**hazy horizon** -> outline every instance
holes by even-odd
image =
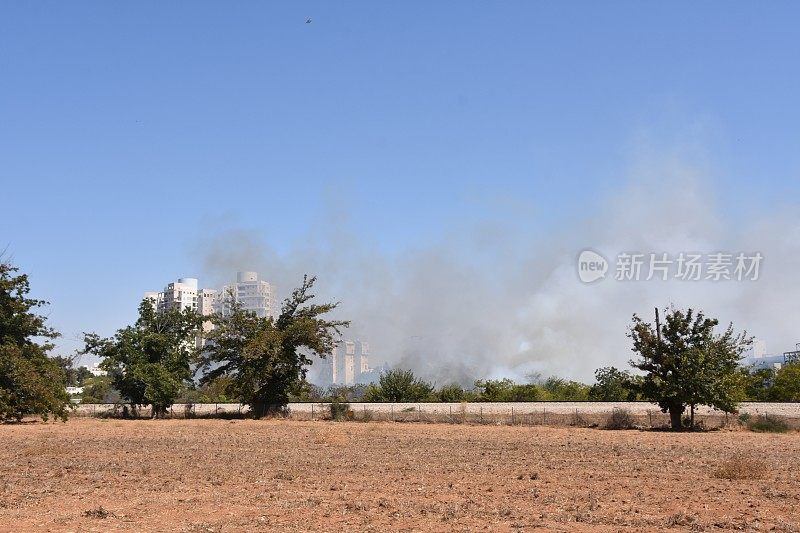
[[[440,383],[483,377],[522,378],[531,371],[590,381],[597,366],[625,366],[631,355],[626,329],[634,312],[650,318],[654,306],[695,307],[765,341],[771,354],[788,350],[800,341],[797,280],[800,260],[800,142],[799,73],[791,67],[800,51],[792,2],[755,6],[741,2],[697,5],[475,3],[403,4],[256,3],[171,5],[43,2],[0,6],[0,179],[4,196],[0,246],[30,278],[33,296],[51,301],[45,312],[62,335],[55,353],[73,353],[83,330],[108,335],[134,320],[141,295],[182,277],[198,277],[202,286],[221,286],[241,270],[254,270],[277,286],[281,299],[308,274],[317,275],[319,297],[342,302],[336,316],[354,321],[348,336],[368,339],[376,361],[410,368]],[[757,281],[615,281],[613,265],[606,278],[587,285],[577,277],[577,255],[589,248],[612,260],[622,253],[762,253],[763,261]]]

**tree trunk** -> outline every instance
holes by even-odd
[[[274,404],[262,402],[254,402],[251,406],[251,411],[254,418],[259,419],[261,418],[285,414],[287,406],[279,404]]]
[[[690,424],[692,429],[694,429],[695,425],[695,405],[691,403],[690,410]]]
[[[672,429],[678,431],[682,430],[682,424],[683,406],[671,406],[669,409],[670,420]]]
[[[258,419],[263,418],[265,414],[266,410],[266,404],[262,402],[253,402],[251,405],[251,413],[254,419]]]

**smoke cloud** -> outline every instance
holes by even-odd
[[[680,156],[645,156],[631,166],[624,188],[599,199],[590,211],[548,234],[505,220],[491,220],[447,229],[427,243],[392,254],[361,237],[358,226],[350,222],[329,223],[336,217],[323,217],[313,235],[287,253],[278,253],[254,231],[230,227],[203,241],[202,259],[204,279],[220,284],[233,278],[237,270],[255,270],[278,287],[280,297],[285,297],[306,273],[318,275],[318,297],[342,301],[336,316],[353,320],[347,337],[369,340],[375,362],[408,368],[440,384],[448,382],[468,383],[479,377],[508,377],[519,379],[532,372],[591,381],[596,367],[612,365],[625,368],[632,354],[626,333],[633,312],[650,318],[654,306],[695,307],[766,341],[770,352],[789,350],[800,339],[797,277],[800,255],[800,220],[796,213],[771,213],[763,218],[738,216],[718,205],[720,182],[701,164]],[[761,252],[764,257],[758,281],[618,281],[614,279],[613,261],[620,252],[714,253]],[[577,277],[577,256],[586,247],[598,251],[612,262],[607,278],[587,286]]]

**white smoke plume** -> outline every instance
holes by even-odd
[[[797,276],[800,271],[800,218],[797,213],[771,213],[760,219],[749,214],[745,219],[717,204],[725,180],[712,177],[704,165],[678,157],[646,156],[627,173],[627,185],[620,191],[599,199],[595,209],[546,237],[525,237],[527,228],[501,221],[490,221],[446,230],[433,242],[395,254],[384,253],[361,237],[356,223],[329,224],[334,217],[321,219],[318,230],[289,253],[278,254],[253,231],[231,228],[219,231],[210,241],[204,238],[202,256],[205,279],[219,283],[230,280],[237,270],[256,270],[276,284],[282,297],[307,273],[318,275],[318,296],[342,301],[337,316],[353,320],[348,337],[369,340],[375,360],[410,369],[441,384],[490,377],[524,378],[530,371],[591,382],[595,368],[611,365],[626,367],[631,354],[626,331],[633,312],[651,318],[654,306],[694,307],[765,340],[771,352],[791,349],[800,338]],[[619,252],[670,252],[761,252],[764,257],[758,281],[618,281],[614,279],[613,262]],[[613,263],[605,280],[589,285],[579,282],[576,267],[578,253],[587,247],[599,251]]]

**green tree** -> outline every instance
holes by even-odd
[[[57,363],[64,373],[65,377],[65,386],[80,386],[83,384],[84,380],[92,376],[87,367],[81,366],[76,368],[74,364],[75,357],[54,356],[53,359]]]
[[[738,364],[743,352],[752,342],[744,333],[735,335],[731,324],[721,335],[714,332],[719,320],[704,317],[704,313],[691,310],[668,309],[659,334],[655,326],[634,315],[629,335],[633,342],[633,351],[641,357],[637,360],[631,360],[630,365],[645,373],[638,388],[645,399],[658,403],[662,410],[669,413],[672,429],[681,429],[682,415],[687,406],[691,408],[691,424],[694,425],[694,411],[696,405],[706,405],[729,412],[734,411],[740,393],[741,381],[738,376]]]
[[[794,362],[783,365],[776,373],[770,397],[775,401],[788,402],[796,402],[800,401],[800,363]]]
[[[83,383],[83,392],[81,396],[81,403],[89,404],[94,403],[117,403],[121,398],[120,392],[113,388],[112,378],[108,376],[93,376],[85,379]]]
[[[365,394],[366,401],[381,402],[416,402],[428,400],[432,397],[434,388],[432,384],[417,378],[411,370],[397,369],[392,369],[380,374],[379,383],[368,388]]]
[[[66,377],[59,363],[47,355],[53,348],[52,340],[58,337],[58,333],[47,326],[45,318],[36,314],[34,310],[48,303],[42,300],[27,298],[30,290],[27,274],[17,274],[18,269],[5,262],[0,262],[0,421],[19,420],[28,415],[37,415],[46,421],[50,415],[66,420],[70,403],[65,387]],[[37,343],[36,339],[45,339]]]
[[[307,303],[315,296],[310,292],[317,278],[305,276],[302,285],[283,303],[281,315],[275,321],[270,317],[262,318],[242,309],[240,305],[232,303],[230,315],[214,317],[215,330],[210,331],[202,365],[204,370],[201,384],[225,375],[231,379],[225,392],[251,406],[251,411],[256,418],[284,411],[292,393],[296,392],[305,379],[307,367],[312,364],[311,355],[317,355],[324,358],[332,352],[341,329],[349,325],[348,321],[328,320],[321,317],[338,307],[336,303],[318,304]]]
[[[772,386],[774,382],[776,371],[771,368],[740,368],[739,371],[742,384],[743,394],[743,399],[747,401],[772,401]]]
[[[467,395],[463,388],[457,384],[450,384],[443,386],[437,391],[436,395],[439,401],[448,403],[465,401]]]
[[[113,386],[132,407],[151,405],[154,417],[162,417],[166,412],[184,387],[190,383],[193,375],[191,366],[196,354],[195,341],[202,319],[196,312],[188,309],[182,311],[176,310],[155,311],[151,301],[145,298],[139,307],[139,317],[134,325],[118,330],[112,338],[102,338],[93,333],[84,334],[85,347],[82,353],[95,355],[102,358],[101,367],[109,372]]]
[[[555,401],[584,401],[588,399],[589,386],[579,382],[566,380],[562,378],[551,376],[541,386],[547,399]]]
[[[543,391],[536,383],[516,384],[512,379],[504,378],[506,379],[484,380],[475,381],[475,390],[477,393],[477,401],[490,402],[513,402],[538,401],[542,399],[544,395]]]
[[[620,370],[612,366],[600,368],[595,371],[595,382],[590,388],[588,394],[588,399],[594,401],[634,401],[637,399],[636,384],[636,380],[630,372],[626,371]]]

